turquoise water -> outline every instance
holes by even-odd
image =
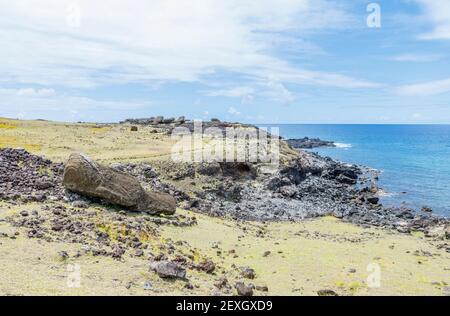
[[[277,125],[280,129],[280,135],[286,138],[317,137],[326,140],[332,140],[339,144],[339,148],[325,148],[312,150],[323,155],[346,162],[365,165],[381,171],[379,184],[388,194],[382,199],[385,205],[399,205],[404,204],[417,210],[426,205],[432,207],[435,213],[446,216],[450,216],[450,125]]]

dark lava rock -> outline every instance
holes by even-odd
[[[173,262],[167,261],[160,261],[156,262],[153,262],[150,267],[150,269],[157,273],[161,278],[174,278],[185,279],[186,277],[186,269],[185,269],[178,264]]]
[[[423,207],[422,207],[421,211],[427,213],[431,213],[433,212],[432,208],[425,206]]]
[[[367,198],[366,196],[366,200],[371,204],[374,204],[375,205],[379,203],[379,198],[375,196],[368,196]]]
[[[61,200],[64,198],[64,189],[62,185],[62,181],[63,165],[54,163],[47,159],[31,154],[23,149],[18,149],[4,148],[0,150],[0,199],[9,200],[15,200],[20,199],[24,202],[43,201],[49,197]]]
[[[251,285],[247,285],[242,282],[237,282],[235,285],[235,289],[236,289],[239,296],[253,296],[253,286]]]
[[[269,290],[267,286],[265,285],[257,285],[256,288],[257,291],[264,292],[268,292]]]
[[[220,280],[217,280],[214,284],[214,286],[218,288],[219,289],[228,288],[229,286],[229,285],[228,281],[226,277],[223,276],[218,279]]]
[[[339,295],[335,292],[331,290],[327,289],[323,290],[320,290],[317,292],[318,296],[337,296]]]
[[[240,178],[254,179],[256,176],[256,171],[253,165],[249,163],[245,162],[219,162],[223,176],[227,177]]]
[[[242,268],[241,269],[241,275],[245,278],[250,279],[254,279],[256,277],[256,273],[255,273],[254,269],[248,267],[244,267]]]
[[[335,143],[331,141],[325,141],[318,138],[312,138],[304,137],[306,138],[298,139],[292,139],[286,140],[287,143],[294,148],[301,149],[309,149],[321,147],[336,147]]]
[[[219,163],[203,163],[198,166],[196,171],[200,174],[203,175],[209,176],[213,176],[217,175],[221,173],[221,167]]]
[[[66,251],[62,251],[58,253],[58,255],[61,260],[65,260],[69,258],[69,256],[67,252]]]
[[[119,245],[117,245],[113,247],[113,252],[112,250],[111,256],[116,259],[120,259],[123,255],[125,252],[124,248],[123,250]]]
[[[214,272],[214,271],[216,267],[214,263],[210,260],[206,260],[204,261],[198,265],[198,268],[203,271],[209,274]]]
[[[342,183],[350,185],[355,185],[357,183],[357,179],[353,179],[349,177],[342,174],[341,174],[337,176],[336,180]]]

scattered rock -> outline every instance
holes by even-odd
[[[425,206],[423,207],[422,207],[421,211],[425,213],[431,213],[433,212],[432,208]]]
[[[73,201],[72,204],[73,207],[85,209],[89,207],[89,203],[85,201],[79,200],[75,200],[77,201]]]
[[[244,267],[242,268],[241,269],[241,275],[245,278],[250,279],[254,279],[256,277],[256,273],[255,273],[254,269],[248,267]]]
[[[116,259],[120,259],[123,255],[125,252],[125,250],[121,247],[119,245],[115,245],[113,248],[113,250],[111,254],[112,257]]]
[[[189,290],[193,290],[194,288],[194,286],[189,282],[185,284],[184,288]]]
[[[62,164],[53,163],[49,160],[32,154],[23,149],[2,148],[0,151],[0,200],[19,200],[26,203],[43,201],[50,197],[57,200],[62,200],[64,197],[64,189],[62,185],[62,173],[63,169]]]
[[[209,274],[213,273],[216,267],[214,263],[210,260],[206,260],[202,262],[198,265],[199,269]]]
[[[69,256],[67,252],[66,251],[62,251],[58,253],[58,255],[60,259],[61,260],[63,261],[69,258]]]
[[[218,288],[219,289],[221,289],[229,287],[229,285],[228,281],[226,277],[223,276],[218,279],[220,280],[217,280],[214,284],[214,286]]]
[[[268,292],[269,290],[267,286],[265,285],[257,285],[256,288],[257,291],[264,292]]]
[[[235,289],[236,289],[239,296],[253,296],[253,286],[244,284],[243,282],[237,282],[235,285]]]
[[[143,288],[147,291],[152,289],[153,286],[152,285],[150,281],[146,281],[144,284]]]
[[[337,296],[339,295],[335,292],[331,290],[327,289],[323,290],[320,290],[317,292],[318,296]]]
[[[167,261],[160,261],[156,262],[152,262],[150,269],[154,271],[162,278],[174,278],[185,279],[186,277],[186,269],[185,269],[178,264],[173,262]]]

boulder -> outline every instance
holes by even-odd
[[[123,172],[98,164],[82,154],[74,153],[69,158],[65,166],[63,182],[65,188],[71,191],[85,196],[102,199],[112,204],[118,205],[134,211],[141,211],[153,214],[163,214],[170,215],[175,213],[176,207],[175,199],[171,196],[165,193],[149,192],[145,191],[137,179]]]
[[[338,294],[332,290],[326,289],[325,290],[321,290],[317,291],[317,295],[320,296],[338,296]]]
[[[162,123],[165,124],[170,124],[175,122],[175,118],[166,118],[168,119],[164,119]]]
[[[241,270],[241,275],[245,278],[250,279],[254,279],[256,276],[255,270],[251,268],[247,267],[242,267]]]
[[[186,269],[185,269],[178,264],[174,262],[168,261],[160,261],[158,262],[153,262],[150,267],[150,271],[151,270],[157,273],[161,278],[170,279],[170,278],[177,279],[185,279],[186,277]]]
[[[164,119],[164,117],[162,116],[158,116],[154,118],[152,122],[154,124],[159,124],[163,123]]]
[[[186,121],[185,117],[184,116],[180,116],[176,121],[176,123],[180,124],[184,124]]]
[[[131,126],[131,131],[133,132],[137,132],[138,131],[138,127],[136,126]]]
[[[373,204],[375,205],[379,203],[379,198],[376,196],[369,196],[367,197],[366,198],[366,199],[368,203]]]
[[[241,282],[237,282],[235,285],[235,289],[236,289],[239,296],[253,296],[253,286],[251,285],[246,285],[245,283]]]
[[[425,206],[423,207],[422,207],[421,211],[427,213],[431,213],[433,212],[432,208],[428,207],[429,206]]]

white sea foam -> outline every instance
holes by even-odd
[[[399,195],[398,194],[386,191],[382,189],[379,189],[377,193],[378,196],[381,197],[388,197],[386,198],[397,196],[395,195]]]
[[[335,146],[338,148],[342,148],[347,149],[352,147],[352,145],[351,144],[341,143],[335,143]]]

